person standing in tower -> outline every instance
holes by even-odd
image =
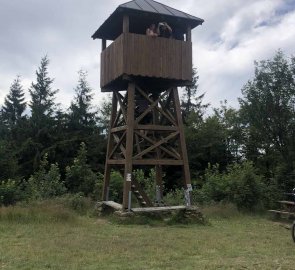
[[[170,38],[172,37],[172,28],[166,23],[168,22],[160,22],[158,25],[158,31],[159,35],[158,35],[159,37]]]
[[[152,24],[147,28],[146,33],[147,36],[157,37],[158,35],[158,31],[155,24],[154,23]]]

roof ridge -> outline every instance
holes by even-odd
[[[136,2],[138,1],[134,0],[129,2],[134,2],[141,10],[145,10]]]
[[[128,1],[119,5],[119,6],[123,6],[123,5],[136,1],[134,0],[130,0],[132,1]]]
[[[153,0],[141,0],[144,2],[149,6],[155,11],[158,12],[158,11],[152,4],[152,2],[156,3],[162,6],[170,15],[171,16],[178,16],[174,14],[173,11],[175,11],[178,13],[182,13],[184,16],[185,17],[189,19],[195,19],[203,21],[204,20],[200,18],[185,12],[169,6],[157,1]],[[127,5],[130,3],[134,3],[139,9],[144,11],[144,8],[140,6],[140,5],[137,0],[132,0],[121,4],[120,7],[126,8],[126,4]]]
[[[142,0],[149,5],[151,8],[152,6],[152,10],[153,8],[157,13],[157,10],[148,2],[151,0]],[[136,3],[136,0],[135,1]]]
[[[168,8],[175,10],[184,14],[188,16],[189,17],[194,17],[199,19],[201,19],[197,17],[189,14],[187,13],[172,7],[166,5],[160,2],[153,0],[149,0],[155,2],[162,5],[163,6],[167,9]],[[169,12],[171,13],[170,10]]]

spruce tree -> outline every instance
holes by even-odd
[[[20,76],[17,76],[15,80],[13,82],[10,88],[10,90],[8,94],[5,99],[3,108],[2,109],[2,118],[4,122],[8,127],[10,129],[14,127],[17,123],[23,116],[23,114],[26,108],[26,104],[24,94],[23,88],[21,84]]]
[[[40,158],[47,150],[52,148],[57,139],[55,138],[56,134],[55,121],[55,112],[57,105],[55,102],[55,96],[58,90],[53,90],[52,87],[53,79],[49,77],[48,72],[49,58],[46,56],[41,59],[40,65],[36,71],[36,82],[32,82],[29,92],[31,97],[31,100],[29,106],[31,110],[26,141],[22,144],[22,155],[23,159],[21,161],[25,175],[30,174],[39,166]],[[51,156],[55,156],[53,152]]]
[[[70,130],[86,130],[94,128],[96,123],[96,112],[92,112],[92,106],[91,104],[93,97],[92,89],[87,81],[87,72],[81,70],[78,72],[79,76],[78,84],[75,89],[75,95],[74,99],[71,103],[69,110],[69,126]]]
[[[31,97],[31,101],[29,105],[31,109],[31,121],[36,128],[40,129],[46,125],[53,120],[54,112],[56,108],[55,100],[55,96],[58,90],[52,90],[52,84],[54,80],[48,76],[48,70],[49,60],[47,56],[46,56],[41,59],[41,65],[36,72],[37,82],[32,84],[29,90]]]
[[[184,123],[187,124],[189,118],[191,117],[196,121],[200,121],[202,118],[204,114],[205,109],[210,105],[208,104],[201,104],[203,103],[204,93],[200,95],[198,95],[198,82],[199,78],[198,73],[196,68],[192,68],[194,69],[192,70],[193,76],[192,85],[190,86],[185,87],[181,102],[181,106]]]
[[[0,111],[0,141],[4,139],[7,131],[7,129],[4,122],[3,112],[3,108],[1,108]]]

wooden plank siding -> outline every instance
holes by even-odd
[[[123,74],[123,35],[119,37],[109,46],[101,53],[101,87],[105,86],[106,85]]]
[[[101,86],[102,88],[125,74],[131,76],[141,76],[145,77],[169,79],[173,80],[188,81],[192,81],[192,43],[178,40],[156,37],[152,37],[130,33],[123,33],[108,47],[101,53]]]

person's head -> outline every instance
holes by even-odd
[[[153,23],[148,27],[152,30],[155,30],[156,29],[156,25]]]
[[[165,22],[160,22],[159,25],[160,30],[166,30],[167,28],[167,23]]]

